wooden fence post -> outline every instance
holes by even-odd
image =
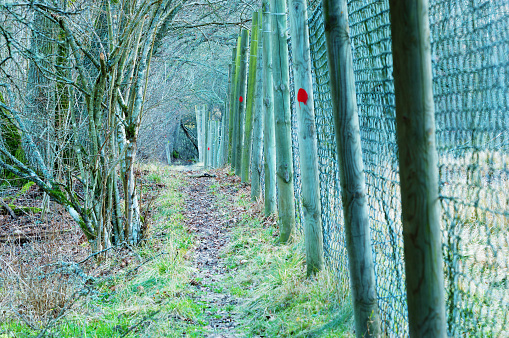
[[[271,0],[271,9],[273,34],[272,37],[272,44],[274,104],[276,151],[276,169],[278,193],[278,210],[280,229],[280,236],[279,241],[283,243],[290,241],[294,235],[295,225],[295,206],[293,181],[294,177],[293,166],[291,131],[291,111],[289,85],[289,75],[288,54],[287,31],[286,0]]]
[[[393,48],[397,130],[398,139],[402,208],[403,230],[406,276],[407,297],[409,321],[409,332],[411,337],[447,337],[445,310],[445,293],[439,209],[438,186],[438,172],[437,153],[435,145],[435,127],[432,82],[431,54],[428,6],[428,0],[391,0],[390,4]]]
[[[209,150],[210,142],[210,137],[211,139],[209,124],[210,118],[210,114],[208,110],[206,105],[203,105],[204,115],[205,116],[204,121],[204,127],[205,135],[204,140],[205,138],[204,157],[204,167],[206,168],[210,166],[210,154]]]
[[[217,128],[218,124],[216,120],[210,122],[212,122],[212,136],[213,134],[212,141],[211,152],[212,158],[211,165],[212,169],[217,167],[217,160],[218,140],[218,132]]]
[[[198,107],[198,105],[195,105],[196,120],[197,132],[196,130],[197,136],[197,137],[199,157],[198,161],[201,162],[203,161],[203,146],[202,141],[203,143],[202,126],[202,122],[201,111]]]
[[[252,32],[250,44],[249,72],[246,102],[245,124],[243,149],[242,150],[242,163],[241,182],[247,182],[249,179],[249,173],[251,156],[252,134],[252,114],[255,102],[254,98],[256,82],[257,59],[259,28],[259,15],[258,11],[254,11],[252,19],[252,26],[251,30]]]
[[[242,33],[241,49],[240,62],[239,85],[238,92],[239,94],[237,99],[239,107],[238,112],[238,122],[236,135],[237,139],[235,153],[236,151],[236,156],[235,173],[237,176],[241,176],[242,164],[242,149],[244,141],[244,125],[246,109],[247,74],[248,58],[248,52],[249,32],[243,28]]]
[[[235,64],[234,81],[232,93],[233,94],[230,114],[231,122],[230,140],[231,148],[231,169],[234,170],[236,165],[237,134],[238,130],[238,108],[239,106],[238,93],[240,86],[239,82],[240,70],[240,56],[242,37],[243,36],[239,35],[237,43],[236,51]]]
[[[268,216],[276,211],[276,163],[275,140],[274,108],[272,60],[272,20],[270,12],[269,0],[262,0],[262,19],[263,49],[262,53],[263,63],[263,104],[264,126],[264,206],[265,216]]]
[[[214,160],[214,167],[217,168],[219,167],[220,145],[220,125],[221,125],[220,121],[216,120],[215,123],[215,141]]]
[[[263,46],[261,33],[262,29],[262,25],[261,12],[258,17],[260,17],[259,26],[260,31],[258,35],[259,39],[257,55],[257,63],[256,82],[254,107],[253,128],[253,140],[251,178],[251,200],[254,201],[258,200],[261,196],[261,181],[262,167],[263,145],[263,130],[264,126],[263,103],[263,69],[262,50]]]
[[[334,117],[338,159],[340,170],[340,176],[341,190],[344,214],[346,245],[349,258],[350,280],[354,312],[356,333],[357,337],[380,337],[380,322],[377,302],[374,266],[370,233],[368,207],[366,194],[364,170],[361,145],[360,130],[357,107],[348,19],[347,0],[323,0],[323,6],[324,10],[325,32],[327,42],[330,83]]]
[[[233,124],[231,117],[232,108],[232,104],[234,73],[235,65],[236,47],[232,51],[232,62],[229,66],[229,74],[228,91],[225,100],[225,110],[222,116],[223,126],[224,124],[229,131],[232,128]],[[229,140],[222,145],[225,146],[225,150],[224,154],[226,161],[224,164],[229,161],[228,151],[231,147]],[[225,119],[226,114],[228,114],[228,119]]]
[[[314,109],[314,104],[308,24],[307,5],[306,0],[289,0],[290,26],[292,44],[294,86],[298,101],[296,107],[299,125],[298,135],[301,173],[303,220],[305,240],[307,271],[308,276],[315,273],[323,268],[323,238],[322,227],[318,162],[317,147],[317,140]]]

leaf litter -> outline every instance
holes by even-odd
[[[235,224],[235,219],[226,219],[226,213],[218,207],[215,194],[211,190],[211,185],[226,178],[218,171],[214,171],[215,175],[206,176],[198,175],[193,171],[187,171],[186,176],[187,184],[182,188],[185,195],[186,210],[184,211],[185,221],[188,230],[196,235],[196,246],[192,254],[193,265],[197,269],[189,284],[195,289],[195,301],[207,304],[205,313],[208,324],[205,328],[211,333],[208,337],[227,338],[239,336],[235,329],[238,325],[236,318],[237,314],[232,311],[239,302],[238,298],[230,294],[221,286],[229,270],[225,262],[221,257],[221,252],[229,242],[230,227]]]

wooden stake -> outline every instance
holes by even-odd
[[[262,5],[262,19],[263,49],[262,53],[263,63],[263,105],[264,127],[264,206],[265,216],[268,216],[276,212],[276,164],[275,141],[274,107],[272,61],[272,18],[270,14],[269,0],[263,0]]]
[[[243,36],[239,35],[237,43],[236,51],[235,70],[232,102],[230,115],[232,126],[230,133],[231,155],[231,169],[234,170],[236,163],[236,154],[238,134],[238,107],[239,105],[238,94],[240,86],[239,80],[240,70],[240,57],[242,37]]]
[[[261,196],[261,179],[262,169],[263,147],[263,130],[264,126],[263,103],[263,77],[262,42],[261,35],[259,32],[259,39],[257,55],[257,65],[256,80],[255,97],[253,123],[253,139],[252,156],[251,179],[251,201],[257,201]],[[260,18],[259,24],[260,32],[262,28],[262,21]],[[259,16],[261,17],[261,12]]]
[[[244,145],[244,127],[246,108],[247,74],[248,58],[248,50],[249,32],[243,28],[242,32],[240,61],[239,80],[239,94],[237,100],[239,108],[238,111],[238,122],[236,135],[237,139],[235,152],[236,152],[235,174],[241,177],[242,163],[242,148]]]
[[[324,0],[323,3],[329,64],[330,83],[334,117],[338,159],[340,170],[340,178],[345,227],[346,245],[349,259],[350,279],[356,331],[356,337],[380,337],[380,321],[377,303],[375,277],[369,221],[361,143],[351,48],[349,32],[347,0]]]
[[[252,134],[252,115],[255,99],[254,100],[255,93],[257,61],[258,42],[259,22],[259,15],[258,11],[253,12],[252,27],[252,32],[250,46],[249,71],[248,82],[248,88],[246,100],[245,129],[244,132],[244,140],[242,152],[242,164],[241,181],[246,183],[249,179],[249,173],[251,156]]]
[[[323,238],[322,227],[318,162],[317,147],[317,140],[314,109],[313,89],[311,69],[311,61],[309,41],[307,6],[306,0],[289,0],[290,26],[292,42],[293,67],[295,92],[297,96],[296,108],[299,125],[298,139],[299,143],[301,177],[302,193],[303,220],[305,240],[307,271],[308,276],[320,271],[323,267]]]
[[[404,245],[407,295],[410,337],[447,337],[445,311],[445,295],[438,192],[438,168],[435,138],[434,103],[433,103],[430,36],[428,11],[429,5],[427,0],[391,0],[390,4],[393,41],[393,53],[397,128],[399,155]]]
[[[276,158],[277,164],[276,168],[278,193],[278,210],[280,229],[280,236],[279,241],[285,243],[291,240],[294,234],[295,226],[295,208],[293,178],[293,161],[291,133],[291,111],[289,85],[289,76],[286,9],[286,0],[271,0],[272,30],[273,28],[272,42],[272,46],[274,102],[274,106],[276,150]]]

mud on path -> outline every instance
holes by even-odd
[[[226,338],[238,337],[235,328],[237,324],[235,318],[237,314],[233,312],[238,300],[227,292],[222,286],[224,280],[229,272],[225,263],[220,257],[220,253],[229,240],[229,222],[225,213],[217,207],[216,198],[210,191],[210,186],[217,180],[213,177],[199,177],[201,172],[187,171],[184,176],[187,182],[183,189],[186,205],[186,209],[184,213],[185,221],[189,231],[196,235],[195,249],[192,255],[193,265],[196,269],[194,277],[191,281],[191,285],[196,291],[194,295],[196,302],[206,304],[205,316],[208,323],[206,328],[210,333],[207,337],[216,338],[222,337]]]

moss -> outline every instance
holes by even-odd
[[[1,108],[0,119],[0,134],[3,140],[5,149],[21,162],[25,164],[26,160],[24,151],[21,145],[21,139],[22,135],[20,131],[11,120],[12,116],[9,112]],[[1,168],[0,169],[0,186],[3,185],[12,180],[16,186],[21,186],[27,183],[28,180],[20,179],[15,175]],[[6,104],[2,94],[0,91],[0,102]],[[10,165],[13,165],[12,161],[5,159],[5,162]]]

